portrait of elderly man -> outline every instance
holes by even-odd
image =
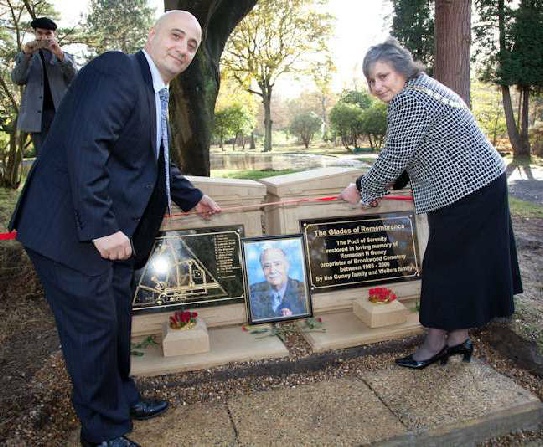
[[[284,318],[308,314],[308,309],[305,284],[289,275],[290,263],[285,251],[278,247],[269,247],[262,250],[259,258],[260,264],[265,280],[251,284],[249,297],[252,322],[263,319]]]

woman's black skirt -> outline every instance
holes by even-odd
[[[420,323],[425,327],[449,330],[479,327],[496,318],[510,317],[514,310],[513,295],[522,292],[522,284],[518,265],[516,248],[508,204],[506,175],[505,173],[487,186],[442,209],[428,213],[429,239],[424,256],[422,272],[422,284],[420,308]]]

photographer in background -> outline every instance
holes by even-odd
[[[31,23],[36,39],[25,44],[21,52],[17,53],[15,60],[16,64],[11,73],[12,81],[18,85],[25,85],[18,117],[17,128],[31,134],[37,157],[53,120],[56,110],[70,83],[76,75],[77,71],[73,56],[63,51],[57,41],[55,32],[58,26],[52,20],[46,17],[42,17],[33,20]]]

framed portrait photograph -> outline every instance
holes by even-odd
[[[306,259],[302,235],[245,238],[241,240],[245,275],[248,321],[253,324],[274,322],[311,317],[312,309],[307,281]]]

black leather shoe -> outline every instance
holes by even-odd
[[[123,436],[108,441],[104,441],[100,443],[96,443],[84,440],[81,436],[80,440],[82,447],[141,447],[140,445],[133,441]]]
[[[428,366],[441,360],[442,363],[446,363],[447,359],[447,347],[445,347],[435,355],[429,359],[423,360],[418,361],[413,358],[413,354],[403,358],[396,359],[395,362],[400,366],[409,368],[414,369],[422,369]]]
[[[471,359],[472,353],[473,355],[474,346],[471,340],[468,337],[463,343],[449,347],[447,349],[447,353],[446,360],[453,355],[463,355],[463,361],[469,363]]]
[[[161,414],[168,408],[168,402],[164,400],[143,399],[130,407],[130,414],[133,419],[138,420],[146,420],[152,418]]]

